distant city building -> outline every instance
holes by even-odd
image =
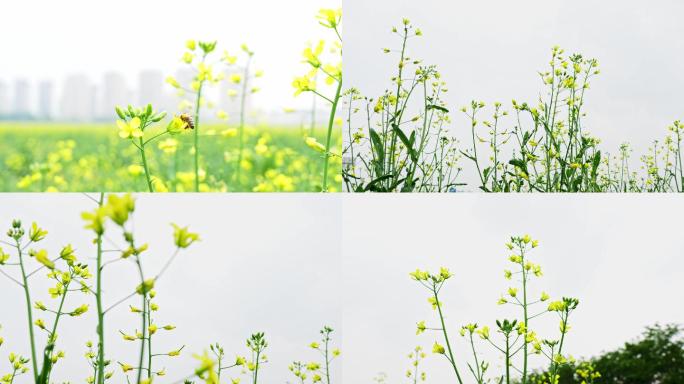
[[[31,115],[30,89],[30,85],[28,81],[24,79],[19,79],[15,81],[14,94],[14,99],[13,108],[11,114],[18,118],[29,118]]]
[[[109,72],[104,75],[101,100],[97,115],[101,119],[113,119],[115,106],[125,106],[131,103],[130,93],[123,75],[117,72]]]
[[[37,118],[47,120],[51,119],[53,116],[53,108],[54,102],[53,97],[54,87],[51,81],[44,80],[39,83],[38,88],[38,107]]]
[[[4,82],[0,81],[0,118],[4,117],[8,115],[10,111],[10,103],[9,90],[8,86]]]
[[[161,110],[166,106],[166,102],[163,90],[164,84],[164,76],[161,71],[153,70],[145,70],[140,73],[138,86],[139,86],[138,92],[139,98],[138,104],[141,106],[152,104],[156,110]]]
[[[118,105],[126,107],[129,103],[143,108],[148,102],[158,111],[165,111],[170,115],[179,114],[179,105],[183,100],[192,104],[184,111],[193,113],[195,96],[191,91],[181,97],[177,93],[165,80],[165,73],[154,70],[147,70],[139,73],[136,86],[132,87],[131,79],[116,71],[107,72],[96,83],[84,73],[71,74],[62,79],[45,79],[34,84],[24,78],[8,79],[4,82],[0,81],[0,119],[33,120],[59,120],[69,122],[113,121],[116,117],[114,107]],[[212,106],[203,110],[202,121],[218,121],[217,110],[224,110],[229,116],[229,124],[238,124],[240,115],[240,94],[243,84],[235,84],[228,81],[222,81],[219,86],[207,86],[203,92],[206,102]],[[286,113],[281,110],[266,110],[258,108],[258,103],[252,103],[254,96],[247,97],[246,116],[248,124],[263,124],[280,121],[303,126],[310,123],[310,113],[301,111],[294,113]],[[175,72],[175,77],[184,89],[189,89],[196,74],[191,68],[185,67]],[[240,67],[224,74],[229,78],[231,73],[242,73]],[[316,114],[317,120],[324,118],[325,113]]]
[[[83,74],[73,74],[66,77],[62,91],[62,95],[60,105],[60,118],[65,120],[74,121],[89,121],[93,119],[95,106],[95,88],[88,77]]]

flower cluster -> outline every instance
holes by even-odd
[[[502,354],[505,362],[505,372],[494,376],[494,381],[509,382],[512,377],[511,368],[520,373],[525,383],[530,373],[529,360],[534,355],[539,355],[547,358],[551,367],[550,374],[557,379],[560,369],[569,359],[562,353],[566,336],[570,329],[568,321],[571,313],[577,308],[579,301],[574,298],[565,297],[558,301],[550,301],[550,296],[542,291],[536,300],[531,298],[531,279],[542,276],[542,268],[530,260],[529,252],[538,247],[540,242],[528,235],[512,237],[506,245],[507,250],[514,252],[509,257],[509,261],[515,265],[514,270],[504,270],[504,277],[508,280],[516,279],[520,285],[508,287],[506,295],[501,297],[499,304],[509,304],[517,307],[520,312],[520,318],[496,320],[496,331],[503,339],[502,343],[495,342],[492,330],[489,326],[481,326],[476,323],[470,323],[462,326],[459,333],[467,340],[475,362],[467,363],[470,373],[478,384],[490,382],[490,364],[479,357],[476,341],[487,344]],[[434,327],[428,326],[425,321],[418,322],[416,334],[432,331],[439,333],[442,339],[434,342],[432,352],[445,358],[450,363],[459,384],[464,382],[452,347],[453,343],[447,330],[442,302],[439,295],[445,281],[453,276],[447,268],[441,268],[438,274],[418,269],[410,274],[412,279],[422,284],[431,294],[427,301],[438,314],[439,325]],[[530,326],[530,321],[548,313],[555,313],[560,317],[559,339],[541,339]],[[548,301],[546,308],[538,311],[533,310],[539,305]]]

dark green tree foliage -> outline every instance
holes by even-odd
[[[595,380],[594,384],[679,384],[684,383],[684,328],[680,325],[656,325],[646,329],[640,338],[634,341],[626,342],[624,346],[614,351],[608,352],[590,360],[596,371],[601,372],[601,377]],[[559,384],[581,384],[582,380],[575,376],[575,369],[579,362],[564,365],[560,371],[560,379]],[[535,383],[547,372],[539,372],[531,376],[530,383]]]

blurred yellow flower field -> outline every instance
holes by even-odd
[[[0,151],[2,155],[0,188],[4,191],[58,192],[75,191],[147,191],[148,187],[138,149],[119,137],[119,130],[114,121],[110,124],[0,123]],[[313,134],[309,128],[250,126],[245,127],[243,152],[240,164],[240,178],[236,181],[237,159],[240,151],[235,127],[219,124],[205,124],[199,138],[202,148],[200,159],[200,192],[314,192],[322,190],[323,154],[314,147],[320,142],[325,142],[326,128],[315,129]],[[148,165],[153,171],[154,190],[174,192],[194,191],[194,158],[191,134],[181,134],[159,140],[146,147]],[[328,175],[328,191],[336,192],[341,190],[341,159],[337,156],[330,156],[331,171]],[[341,132],[333,129],[333,153],[341,153]],[[318,140],[312,143],[311,137]]]

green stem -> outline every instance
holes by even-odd
[[[473,337],[472,333],[469,334],[470,341],[471,347],[475,361],[476,367],[476,373],[477,371],[476,379],[478,383],[479,384],[483,383],[482,382],[482,375],[480,371],[480,366],[476,351],[474,345]]]
[[[510,351],[509,334],[506,334],[506,354],[505,358],[506,362],[506,384],[510,384]]]
[[[98,322],[97,328],[98,340],[98,351],[97,374],[97,384],[104,384],[105,380],[104,375],[104,324],[104,316],[102,296],[102,258],[103,254],[102,249],[102,235],[98,233],[96,240],[97,248],[96,295],[96,299]],[[104,200],[104,193],[100,193],[100,197],[98,203],[98,207],[102,207]]]
[[[326,335],[325,344],[325,359],[326,379],[326,384],[330,384],[330,380],[329,363],[330,363],[329,358],[329,339],[328,335]]]
[[[14,378],[16,377],[17,368],[13,369],[13,372],[9,382],[9,384],[12,384],[14,382]]]
[[[563,349],[564,340],[566,332],[562,332],[557,355],[562,357],[562,347]],[[553,371],[553,378],[556,375],[560,364],[553,359],[554,368]],[[567,321],[568,317],[567,313],[565,317],[563,320],[563,325],[564,331],[567,326]],[[554,357],[552,353],[552,358]]]
[[[148,365],[147,369],[148,373],[148,379],[151,379],[152,373],[152,336],[150,332],[147,339],[148,345],[147,351],[148,355]],[[148,317],[147,322],[148,330],[152,323],[150,307],[150,301],[148,298],[146,301],[146,307],[143,308],[148,311]]]
[[[258,375],[259,365],[260,352],[258,350],[256,353],[255,366],[255,368],[253,378],[253,384],[257,384],[257,379]]]
[[[327,134],[326,141],[326,149],[324,163],[323,181],[322,192],[328,192],[328,173],[330,154],[330,149],[331,145],[334,122],[343,84],[342,79],[342,75],[340,72],[340,77],[338,83],[329,118]]]
[[[18,252],[19,260],[21,271],[24,291],[27,308],[27,313],[32,359],[31,359],[33,370],[34,381],[37,383],[39,378],[38,375],[38,366],[36,356],[35,337],[33,327],[33,318],[30,292],[28,284],[28,279],[25,270],[23,259],[23,254],[21,246],[18,240],[17,240],[15,245]]]
[[[49,338],[44,351],[44,355],[43,370],[40,374],[40,379],[41,383],[45,384],[49,384],[49,378],[51,373],[52,365],[51,358],[52,360],[52,353],[54,352],[55,336],[59,321],[63,313],[62,311],[65,301],[68,290],[71,280],[64,285],[64,293],[61,298],[53,325],[52,330],[49,334]]]
[[[527,275],[524,264],[524,259],[525,255],[523,250],[521,253],[522,262],[521,260],[523,291],[523,307],[525,327],[525,333],[523,342],[524,356],[523,371],[522,384],[527,384],[528,353],[527,333],[529,330],[529,326],[527,298]]]
[[[140,151],[144,170],[148,187],[149,192],[154,192],[148,165],[145,150],[143,139],[143,137],[139,138],[140,142]]]
[[[200,81],[196,100],[195,109],[194,123],[195,127],[194,132],[194,162],[195,184],[195,192],[199,192],[199,137],[200,115],[200,110],[201,98],[204,82],[205,81]]]
[[[459,384],[463,384],[460,374],[456,365],[447,331],[445,325],[443,314],[441,309],[441,305],[439,301],[436,287],[433,286],[433,294],[435,301],[435,305],[438,311],[439,316],[441,324],[441,327],[449,355],[449,360],[451,363],[458,380]]]
[[[145,281],[143,272],[139,257],[136,255],[136,262],[138,269],[140,279],[142,286],[142,327],[141,331],[142,335],[140,346],[139,361],[137,373],[137,377],[136,384],[140,384],[142,376],[143,366],[145,347],[145,343],[147,331],[146,322],[147,324],[146,310],[145,310],[147,291],[146,293]]]

